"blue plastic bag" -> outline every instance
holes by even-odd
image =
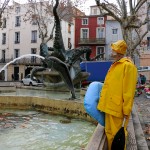
[[[96,82],[92,82],[89,86],[85,95],[84,100],[84,106],[87,113],[93,118],[99,122],[97,123],[99,123],[103,126],[105,126],[105,113],[98,110],[97,107],[99,100],[100,94],[103,84],[104,83],[98,82],[94,81]]]

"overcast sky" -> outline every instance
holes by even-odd
[[[90,11],[90,6],[96,5],[96,4],[95,0],[86,0],[85,4],[83,4],[82,10],[83,8],[82,12],[83,11],[87,14],[85,15],[89,15]],[[16,2],[22,3],[26,3],[28,1],[26,0],[14,0]],[[117,0],[108,0],[109,2],[113,3]],[[4,1],[2,0],[0,0],[0,1]],[[11,1],[12,1],[12,0],[11,0]]]
[[[90,10],[90,6],[95,5],[96,5],[96,4],[95,0],[86,0],[85,5],[84,3],[82,8],[83,10],[82,11],[86,12],[87,16],[89,14]],[[25,3],[28,1],[26,0],[14,0],[15,2],[21,3]],[[9,0],[12,1],[13,1],[13,0]],[[0,0],[2,1],[4,0]]]
[[[96,4],[95,0],[87,0],[85,3],[85,10],[84,10],[87,16],[88,14],[89,16],[90,10],[90,6],[96,5]]]

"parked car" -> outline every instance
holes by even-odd
[[[150,66],[140,66],[137,68],[139,72],[144,71],[150,71]]]
[[[43,83],[39,81],[36,77],[35,78],[34,76],[32,81],[31,76],[29,73],[25,78],[22,79],[22,82],[24,85],[35,86],[43,85]]]

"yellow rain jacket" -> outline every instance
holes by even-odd
[[[100,100],[97,107],[98,109],[99,110],[116,117],[123,118],[123,115],[130,115],[130,113],[132,109],[133,101],[137,79],[137,70],[135,66],[130,59],[129,59],[125,57],[118,61],[113,63],[107,73],[104,83],[101,93]]]
[[[101,93],[100,100],[97,107],[99,110],[105,112],[105,132],[107,137],[108,145],[108,150],[111,150],[112,141],[113,141],[115,135],[122,125],[124,115],[128,115],[129,116],[132,109],[133,101],[137,79],[137,70],[131,60],[126,58],[123,58],[118,61],[112,64],[106,76],[103,87]],[[126,128],[129,120],[129,118],[128,118],[125,123],[125,135],[127,138],[127,132]],[[125,150],[126,150],[126,145],[124,149]]]

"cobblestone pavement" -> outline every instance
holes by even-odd
[[[135,101],[133,102],[135,102],[136,110],[137,110],[140,121],[143,131],[143,132],[145,135],[146,140],[149,148],[150,150],[150,99],[147,98],[144,92],[143,95],[142,93],[139,97],[135,97]]]

